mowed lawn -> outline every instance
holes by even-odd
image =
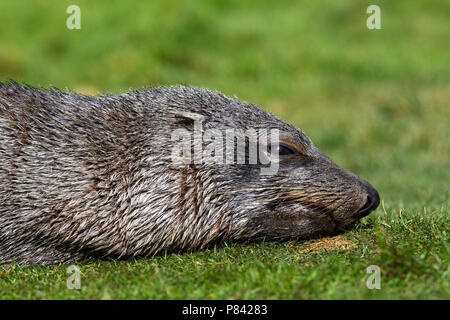
[[[113,93],[146,86],[180,84],[208,87],[256,104],[303,129],[319,148],[341,166],[356,173],[373,184],[381,195],[382,205],[353,230],[334,238],[303,242],[265,243],[246,245],[228,244],[196,253],[174,254],[130,261],[100,261],[88,264],[77,263],[81,271],[81,290],[67,289],[67,266],[0,267],[0,299],[7,299],[296,299],[450,299],[449,289],[450,73],[450,7],[447,1],[332,1],[172,1],[75,1],[81,7],[81,30],[66,29],[66,9],[73,1],[2,1],[0,5],[0,80],[12,79],[43,87],[54,86],[90,94]],[[366,29],[366,7],[377,3],[381,9],[381,30]],[[367,267],[377,265],[380,271],[380,289],[369,289]]]

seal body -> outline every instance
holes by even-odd
[[[178,86],[149,88],[116,95],[93,97],[55,89],[43,90],[12,82],[0,84],[0,263],[45,264],[49,265],[102,258],[148,257],[161,252],[177,252],[200,249],[210,244],[225,241],[282,241],[292,239],[306,239],[335,234],[351,226],[378,206],[379,198],[375,189],[367,182],[338,166],[318,150],[302,131],[253,105],[211,90]],[[208,149],[208,142],[226,140],[227,133],[232,132],[256,132],[256,137],[264,131],[277,130],[276,142],[267,138],[270,154],[276,155],[277,170],[269,174],[261,174],[261,168],[269,166],[258,158],[256,162],[249,162],[251,155],[249,139],[245,137],[243,161],[238,161],[234,153],[230,156],[229,145],[239,147],[237,137]],[[202,157],[196,157],[198,152],[214,154],[213,161],[202,161]],[[186,133],[180,141],[173,138],[176,132]],[[215,138],[203,136],[209,132],[215,133]],[[180,159],[173,156],[183,154]]]

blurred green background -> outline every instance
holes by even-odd
[[[256,104],[303,129],[320,149],[339,164],[368,180],[379,190],[386,210],[378,209],[374,223],[388,223],[387,216],[399,227],[390,231],[400,247],[403,234],[429,226],[432,233],[439,233],[439,239],[415,234],[404,240],[406,248],[411,248],[412,262],[425,246],[439,258],[433,261],[424,260],[425,265],[437,264],[439,270],[427,281],[408,284],[424,294],[407,296],[400,284],[398,291],[379,293],[377,297],[448,297],[448,284],[442,284],[443,271],[448,280],[448,256],[450,97],[450,1],[359,1],[355,0],[325,1],[240,1],[236,0],[146,1],[60,1],[3,1],[0,6],[0,80],[12,79],[43,87],[54,86],[89,94],[114,93],[146,86],[181,84],[211,88]],[[352,297],[366,297],[372,294],[345,287],[344,291],[329,291],[324,295],[314,291],[308,295],[264,293],[249,294],[243,289],[235,297],[257,298]],[[81,9],[81,30],[69,30],[66,26],[66,7],[76,3]],[[376,3],[381,9],[381,30],[369,30],[366,26],[366,7]],[[15,294],[9,281],[3,283],[9,290],[9,297],[21,297],[20,293]],[[191,296],[186,292],[177,297],[207,297],[203,290]],[[225,283],[218,292],[223,292],[209,297],[227,298]],[[397,212],[409,213],[414,218],[401,220]],[[105,297],[96,293],[94,286],[89,297]],[[333,277],[325,272],[322,277],[325,282]],[[329,262],[327,255],[316,263]],[[21,278],[21,270],[10,279]],[[380,247],[374,246],[372,254],[376,255]],[[401,225],[414,220],[405,230]],[[165,291],[160,297],[174,297]],[[435,291],[426,293],[425,286]],[[108,292],[107,298],[118,296]],[[416,248],[409,241],[421,244]],[[23,283],[24,293],[28,284]]]

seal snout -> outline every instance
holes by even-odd
[[[378,193],[376,189],[371,185],[368,183],[364,183],[364,187],[366,191],[367,195],[367,199],[364,205],[355,213],[355,217],[359,219],[366,216],[371,212],[377,208],[380,202],[380,198]]]

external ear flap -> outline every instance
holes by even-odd
[[[174,147],[172,150],[172,162],[175,164],[189,165],[193,163],[198,164],[202,164],[202,136],[203,132],[202,127],[202,122],[207,117],[196,113],[182,111],[176,110],[171,110],[171,117],[173,117],[175,129],[171,133],[171,140]]]
[[[180,111],[175,111],[174,114],[175,118],[180,119],[182,119],[194,121],[203,121],[205,117],[202,115],[195,113]]]
[[[195,113],[180,111],[173,111],[172,113],[177,123],[188,125],[192,125],[196,122],[201,122],[205,120],[205,116]]]

